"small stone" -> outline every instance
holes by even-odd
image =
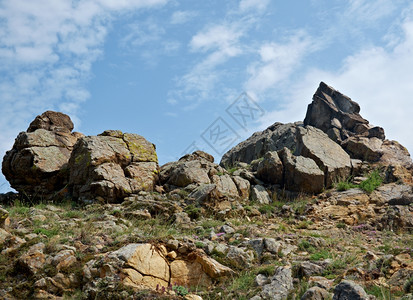
[[[251,192],[251,200],[254,201],[258,202],[260,204],[269,204],[271,201],[271,199],[266,190],[263,186],[259,185],[256,185],[252,187]]]
[[[264,246],[265,250],[269,252],[274,254],[278,254],[281,249],[281,242],[279,242],[272,238],[265,238],[264,241]]]
[[[167,247],[172,250],[178,250],[179,245],[179,241],[177,240],[168,240],[168,242],[166,244]]]
[[[255,284],[258,286],[263,286],[268,283],[268,277],[262,274],[258,274],[255,279]]]
[[[319,287],[312,287],[305,292],[301,298],[301,300],[325,300],[330,299],[330,295],[326,290]]]
[[[357,284],[352,281],[346,280],[345,280],[335,287],[334,292],[333,300],[368,300],[369,298],[367,294],[361,286]]]
[[[166,256],[168,258],[173,260],[174,259],[177,257],[177,253],[174,251],[169,252]]]
[[[31,219],[34,221],[38,221],[43,222],[47,220],[46,216],[45,216],[41,214],[37,215],[34,215]]]
[[[225,256],[228,251],[229,247],[227,245],[223,244],[219,243],[221,244],[216,245],[214,249],[214,252],[218,255],[220,255]]]
[[[334,285],[334,281],[332,280],[330,280],[324,277],[318,276],[314,276],[310,277],[308,282],[310,287],[314,286],[318,286],[319,287],[326,290],[330,290],[333,286]]]
[[[202,300],[203,298],[197,295],[193,294],[190,294],[186,295],[184,299],[187,300]]]
[[[223,233],[231,234],[235,232],[235,230],[231,227],[227,225],[223,225],[220,229],[220,232],[225,232]]]
[[[1,207],[0,208],[0,228],[7,228],[9,226],[10,222],[9,216],[9,212]]]

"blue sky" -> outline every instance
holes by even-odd
[[[26,130],[30,122],[37,115],[48,109],[66,112],[75,123],[75,130],[88,135],[96,135],[107,129],[115,129],[140,134],[156,145],[161,164],[178,159],[186,149],[200,148],[214,155],[218,162],[225,149],[247,138],[253,131],[262,130],[276,121],[290,122],[304,119],[306,109],[320,81],[324,81],[346,94],[362,106],[361,114],[373,124],[384,127],[388,138],[398,140],[412,152],[413,143],[409,133],[413,127],[413,4],[406,0],[314,0],[300,1],[240,0],[218,1],[140,0],[0,0],[0,156],[11,148],[18,132]],[[1,176],[0,193],[10,188]],[[247,108],[242,115],[236,113],[236,108]]]

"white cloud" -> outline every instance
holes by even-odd
[[[172,24],[182,24],[186,23],[196,17],[199,14],[195,11],[177,11],[172,14],[170,22]]]
[[[258,51],[261,61],[252,63],[248,68],[249,78],[245,85],[246,90],[254,94],[261,94],[266,92],[267,90],[276,88],[276,85],[289,78],[291,75],[300,65],[303,58],[315,49],[315,42],[303,32],[299,31],[291,36],[286,43],[265,42]]]
[[[268,5],[270,1],[268,0],[241,0],[239,6],[240,11],[244,12],[253,9],[263,11]]]

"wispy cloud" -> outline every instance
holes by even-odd
[[[194,18],[198,15],[198,12],[194,11],[176,11],[172,14],[170,22],[172,24],[182,24],[186,23]]]
[[[240,11],[243,12],[250,10],[259,10],[261,11],[265,9],[268,5],[270,1],[268,0],[241,0],[239,6]]]
[[[165,33],[165,29],[161,26],[157,24],[154,20],[149,19],[146,22],[134,23],[128,25],[128,33],[120,42],[121,46],[125,48],[136,48],[143,45],[159,41]]]
[[[396,1],[388,0],[379,0],[375,1],[363,0],[350,0],[348,7],[342,16],[348,21],[356,21],[357,23],[372,24],[376,23],[379,20],[392,14],[397,8]]]
[[[178,89],[171,92],[170,97],[174,99],[188,99],[195,100],[185,109],[191,109],[196,107],[196,103],[205,100],[214,92],[214,88],[222,76],[224,71],[218,69],[218,67],[228,61],[228,59],[241,55],[243,51],[240,39],[246,30],[237,22],[207,26],[193,36],[189,44],[189,48],[192,53],[200,53],[203,58],[194,65],[190,71],[177,79],[177,83]]]
[[[248,68],[249,78],[245,85],[246,90],[254,94],[262,94],[271,89],[277,88],[277,85],[290,77],[293,72],[299,67],[304,57],[316,49],[317,49],[315,41],[307,34],[303,31],[299,31],[292,34],[285,43],[279,42],[266,42],[262,44],[258,51],[260,60],[251,64]]]

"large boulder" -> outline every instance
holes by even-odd
[[[83,135],[76,132],[72,132],[74,126],[69,116],[59,112],[47,111],[36,117],[29,127],[26,132],[19,133],[11,150],[6,153],[3,160],[2,167],[2,171],[6,178],[14,189],[23,194],[34,197],[50,198],[67,185],[69,180],[68,163],[74,145],[78,139]]]
[[[179,187],[184,187],[190,184],[207,184],[211,183],[210,176],[221,173],[224,173],[224,169],[214,164],[214,160],[213,156],[202,151],[195,151],[194,153],[185,155],[175,162],[168,163],[162,166],[160,170],[160,180],[162,184],[167,184]]]
[[[269,283],[263,286],[262,291],[260,295],[262,299],[281,300],[287,299],[289,294],[293,289],[293,283],[292,272],[290,268],[284,267],[276,267],[275,272],[273,276],[269,278]]]
[[[265,182],[268,182],[274,184],[282,184],[283,180],[283,164],[276,151],[270,151],[265,154],[262,161],[259,164],[257,170],[257,177]]]
[[[333,142],[320,130],[310,126],[298,128],[297,140],[297,148],[294,154],[313,159],[321,170],[325,173],[325,186],[330,187],[334,181],[341,179],[345,179],[351,174],[351,160],[349,155],[337,144]]]
[[[121,200],[131,194],[141,191],[152,191],[158,178],[158,163],[155,149],[155,145],[149,142],[141,136],[136,134],[123,133],[120,131],[107,131],[97,136],[89,136],[80,138],[74,147],[72,155],[69,162],[70,176],[69,184],[75,198],[83,200],[92,200],[100,197],[104,200],[110,202],[116,202]]]
[[[281,158],[283,162],[285,172],[284,183],[287,190],[293,191],[311,193],[319,193],[323,190],[324,184],[324,172],[320,170],[315,161],[310,158],[305,157],[301,156],[294,156],[288,148],[284,148],[280,153]]]
[[[352,158],[359,159],[369,162],[376,162],[380,159],[383,154],[381,148],[383,141],[377,138],[370,138],[354,136],[347,139],[342,143],[343,148],[349,153],[350,153]]]

